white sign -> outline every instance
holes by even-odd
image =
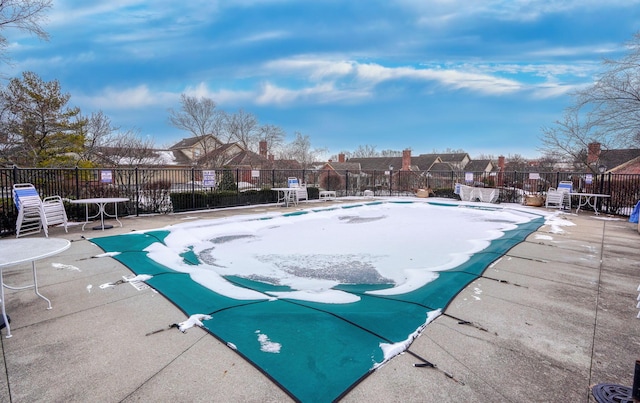
[[[473,172],[466,172],[465,175],[465,182],[474,182],[474,177]]]
[[[207,170],[203,171],[203,185],[206,187],[215,187],[216,185],[216,175],[214,170]]]
[[[100,181],[103,183],[112,183],[113,181],[113,176],[112,171],[100,171]]]
[[[259,178],[260,174],[260,171],[258,170],[252,170],[251,173],[252,178]]]
[[[589,185],[593,183],[593,175],[591,174],[586,174],[585,178],[585,182],[588,186]]]
[[[540,179],[540,177],[539,173],[529,173],[529,179],[532,180],[536,180]]]

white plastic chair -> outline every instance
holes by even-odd
[[[48,197],[42,200],[34,186],[29,183],[23,183],[13,185],[13,195],[14,203],[18,211],[18,216],[16,222],[16,237],[37,234],[43,229],[46,237],[48,237],[48,226],[58,224],[62,224],[67,232],[67,218],[62,199],[58,196],[54,196]]]
[[[560,209],[571,208],[570,195],[570,191],[566,189],[561,189],[549,188],[546,194],[545,207],[548,208],[558,208]]]
[[[300,184],[299,179],[295,177],[288,177],[288,188],[296,188],[296,191],[292,192],[289,192],[290,200],[292,202],[296,205],[301,200],[308,200],[308,193],[307,188],[305,184]]]

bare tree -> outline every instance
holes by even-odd
[[[542,135],[540,139],[542,146],[538,149],[546,155],[550,155],[559,160],[573,162],[577,168],[588,168],[595,172],[595,168],[589,165],[587,159],[587,154],[588,144],[592,142],[599,142],[604,149],[611,148],[611,138],[601,132],[597,131],[597,126],[591,119],[593,115],[587,114],[581,115],[579,107],[574,107],[566,110],[562,120],[555,121],[553,127],[542,127]]]
[[[142,137],[138,130],[127,130],[129,131],[119,132],[112,135],[107,139],[108,147],[103,148],[103,155],[115,166],[119,166],[134,167],[139,166],[154,165],[159,162],[159,157],[155,150],[153,140],[149,137]]]
[[[44,40],[49,40],[49,34],[39,25],[47,18],[44,14],[46,10],[52,7],[53,0],[4,0],[0,2],[0,29],[13,28],[33,34]],[[8,46],[8,41],[4,35],[0,35],[0,58],[7,60],[6,53]]]
[[[259,137],[261,141],[266,141],[268,154],[275,154],[275,152],[283,147],[285,138],[286,136],[285,132],[281,127],[273,125],[264,125],[259,127]]]
[[[352,159],[353,158],[367,158],[376,157],[380,156],[378,152],[376,150],[376,146],[372,145],[359,145],[351,154]]]
[[[294,140],[286,146],[280,156],[280,159],[290,159],[298,161],[303,167],[306,167],[317,161],[322,154],[326,153],[326,149],[320,149],[312,148],[310,139],[308,135],[304,135],[296,131]]]
[[[382,157],[397,157],[402,156],[402,151],[388,149],[386,150],[382,150],[379,155]]]
[[[529,165],[528,160],[519,154],[510,154],[506,157],[507,165],[507,169],[511,171],[526,171]]]
[[[98,157],[101,147],[108,146],[111,139],[111,135],[120,128],[112,126],[110,118],[101,111],[92,113],[89,117],[78,117],[81,122],[85,141],[84,148],[80,156],[80,160],[91,164],[98,162]]]
[[[590,107],[591,120],[609,134],[610,139],[609,144],[614,143],[620,146],[629,146],[638,147],[640,143],[640,32],[634,35],[632,40],[627,43],[628,53],[619,60],[605,59],[603,63],[605,71],[597,77],[595,84],[576,93],[578,107]]]
[[[575,104],[567,109],[562,120],[556,121],[552,127],[542,127],[541,144],[540,150],[545,154],[551,155],[562,160],[571,159],[577,168],[588,168],[593,172],[596,168],[587,164],[588,150],[588,143],[599,142],[603,149],[640,146],[640,33],[636,33],[633,38],[627,45],[628,53],[619,60],[605,59],[603,63],[603,72],[597,76],[594,84],[573,93]]]
[[[260,128],[256,116],[251,113],[248,113],[241,109],[239,111],[233,114],[226,114],[225,127],[229,142],[238,142],[244,149],[248,150],[257,151],[260,133]]]
[[[204,155],[205,155],[216,149],[220,144],[220,138],[223,118],[224,114],[218,111],[215,103],[212,99],[204,97],[201,98],[193,97],[181,94],[181,109],[177,111],[169,108],[169,123],[176,128],[187,131],[194,137],[200,140],[200,144]],[[208,136],[213,136],[213,141],[209,141]]]
[[[494,161],[498,159],[492,154],[486,154],[482,153],[473,158],[473,160],[489,160]]]

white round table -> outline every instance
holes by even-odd
[[[38,290],[37,275],[35,261],[41,259],[55,255],[64,251],[70,247],[70,241],[65,239],[53,238],[20,238],[18,239],[0,239],[0,303],[2,306],[2,316],[7,329],[7,338],[11,337],[10,327],[5,308],[5,299],[4,288],[16,290],[29,288],[33,288],[37,296],[47,301],[48,305],[48,310],[52,308],[50,300],[40,294]],[[33,284],[18,287],[10,286],[4,283],[3,276],[3,268],[9,266],[20,264],[20,263],[31,262],[33,275]]]

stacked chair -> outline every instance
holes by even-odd
[[[308,193],[307,188],[305,184],[301,184],[298,178],[294,177],[288,177],[288,187],[297,189],[295,192],[289,192],[290,201],[297,205],[300,200],[308,200]]]
[[[16,223],[16,237],[37,234],[44,229],[45,236],[48,237],[48,227],[52,225],[63,225],[66,233],[67,231],[67,217],[63,202],[60,196],[52,196],[42,199],[33,185],[29,183],[23,183],[13,185],[13,197],[14,203],[18,211],[18,215]]]
[[[558,188],[549,188],[546,195],[545,208],[558,208],[564,210],[571,210],[571,202],[572,182],[568,181],[562,181],[558,184]]]

